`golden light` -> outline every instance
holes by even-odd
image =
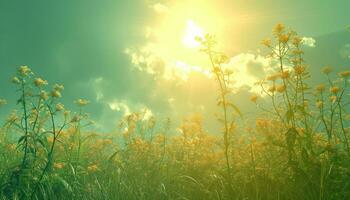
[[[185,46],[189,48],[195,48],[200,46],[200,43],[194,39],[197,37],[199,37],[203,38],[204,36],[204,32],[194,21],[190,20],[188,20],[187,23],[187,27],[185,31],[185,34],[182,41]]]

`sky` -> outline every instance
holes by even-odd
[[[253,83],[267,75],[271,63],[266,58],[260,41],[269,36],[274,25],[278,23],[283,23],[304,37],[305,44],[306,60],[310,70],[315,77],[312,81],[321,82],[319,71],[325,65],[330,65],[337,70],[350,69],[350,33],[347,27],[350,23],[350,1],[346,0],[287,0],[173,0],[73,0],[48,1],[40,0],[23,1],[17,0],[0,0],[0,98],[8,99],[8,105],[0,108],[0,121],[15,107],[15,103],[18,96],[10,80],[18,66],[27,65],[34,71],[36,76],[45,78],[51,83],[61,83],[65,85],[62,101],[68,108],[75,109],[73,102],[79,98],[89,99],[90,103],[86,109],[96,123],[96,129],[108,132],[116,128],[118,120],[130,113],[140,111],[146,112],[148,116],[154,115],[161,121],[168,117],[172,118],[177,125],[183,117],[193,113],[202,113],[207,130],[215,126],[215,116],[219,111],[216,106],[217,86],[210,72],[208,58],[201,52],[193,36],[201,36],[207,33],[215,35],[218,44],[217,48],[230,57],[228,65],[234,70],[235,88],[235,102],[249,116],[254,106],[247,101],[252,93],[256,92]]]

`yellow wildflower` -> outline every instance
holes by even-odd
[[[350,76],[350,71],[344,71],[337,74],[339,75],[339,76],[343,78],[346,78]]]
[[[284,31],[285,27],[283,24],[280,23],[278,24],[274,27],[274,32],[278,34],[282,33]]]
[[[330,101],[333,103],[335,103],[337,100],[337,96],[334,96],[334,95],[330,97]]]
[[[305,71],[305,67],[301,65],[299,65],[294,68],[296,74],[299,75],[303,74]]]
[[[55,84],[54,86],[54,90],[59,91],[60,91],[60,92],[64,90],[64,86],[59,84]]]
[[[6,103],[8,102],[4,99],[0,99],[0,106],[8,104]]]
[[[88,104],[90,102],[87,100],[83,99],[79,99],[75,101],[76,104],[80,106],[84,106]]]
[[[331,67],[327,66],[325,67],[320,71],[324,74],[329,74],[333,71]]]
[[[59,90],[54,90],[51,92],[51,96],[55,98],[60,98],[62,96]]]
[[[58,103],[56,106],[56,111],[58,111],[58,112],[63,110],[64,109],[64,105],[62,103]]]
[[[64,164],[62,163],[54,163],[54,167],[58,169],[62,169],[64,166]]]
[[[316,107],[320,109],[321,108],[323,107],[323,101],[320,100],[316,102]]]
[[[93,164],[89,166],[88,165],[87,170],[90,172],[94,172],[98,170],[98,168],[97,164]]]
[[[12,83],[19,84],[20,82],[19,78],[17,77],[13,77],[11,81]]]
[[[48,82],[47,81],[40,78],[36,78],[34,81],[35,86],[40,87],[41,87],[48,84]]]
[[[47,92],[42,90],[40,93],[40,98],[44,99],[42,100],[47,100],[48,99],[48,95]]]
[[[18,69],[19,74],[23,76],[27,76],[30,72],[31,74],[31,69],[27,66],[20,66]]]
[[[334,94],[338,93],[340,90],[340,88],[336,86],[334,86],[330,88],[330,92]]]
[[[321,84],[317,86],[316,89],[318,92],[322,93],[325,89],[325,85],[323,84]]]
[[[262,44],[268,47],[270,47],[272,42],[271,41],[271,40],[267,38],[268,39],[264,39],[262,42]]]
[[[280,85],[276,87],[277,92],[282,93],[286,90],[286,88],[284,84]]]
[[[256,103],[258,98],[258,96],[254,94],[254,95],[251,96],[250,99],[252,102]]]

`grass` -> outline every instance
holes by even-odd
[[[0,130],[0,199],[221,199],[350,199],[350,194],[349,103],[349,91],[348,86],[350,71],[335,73],[328,67],[323,69],[325,83],[317,86],[307,84],[311,75],[303,59],[302,40],[296,33],[279,24],[274,29],[271,39],[264,40],[263,45],[271,52],[269,56],[279,64],[274,73],[258,83],[261,87],[262,95],[252,95],[251,100],[257,107],[257,117],[252,124],[244,125],[237,122],[242,113],[234,104],[231,89],[230,71],[224,68],[227,56],[215,50],[215,41],[211,35],[198,39],[203,45],[202,51],[208,55],[218,84],[218,105],[222,113],[218,120],[222,123],[223,129],[222,134],[209,134],[203,130],[201,116],[195,115],[187,117],[179,127],[180,134],[172,135],[168,132],[172,120],[158,121],[154,117],[144,118],[145,113],[134,113],[122,119],[118,130],[111,134],[99,134],[88,131],[91,122],[84,108],[89,102],[83,99],[76,100],[77,112],[68,111],[59,101],[65,88],[57,83],[50,88],[46,80],[36,77],[28,66],[21,66],[12,80],[19,94],[18,111],[10,114]],[[269,103],[261,104],[259,98],[269,99]],[[0,100],[0,105],[5,106],[6,100]]]

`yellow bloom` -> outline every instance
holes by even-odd
[[[11,81],[12,83],[19,84],[20,82],[19,78],[17,77],[13,77]]]
[[[19,74],[24,75],[22,76],[27,76],[30,72],[31,74],[31,69],[27,66],[20,66],[18,69]]]
[[[60,98],[62,96],[59,90],[54,90],[51,92],[51,96],[55,98]]]
[[[62,163],[54,163],[54,167],[58,169],[62,169],[64,166],[64,164]]]
[[[88,104],[90,102],[87,100],[83,99],[79,99],[75,101],[76,104],[80,106],[84,106]]]
[[[60,92],[64,90],[64,86],[59,84],[55,84],[54,86],[54,90],[55,90]]]
[[[266,79],[270,81],[274,81],[278,79],[280,76],[281,75],[277,73],[272,75],[271,75],[266,78]]]
[[[305,71],[305,67],[300,65],[296,66],[294,69],[296,74],[299,75],[303,74]]]
[[[35,86],[40,87],[41,87],[48,84],[48,82],[47,81],[40,78],[36,78],[34,81]]]
[[[269,92],[273,93],[277,90],[276,89],[275,85],[272,85],[268,90]]]
[[[349,77],[350,75],[350,71],[344,71],[337,74],[340,75],[338,76],[345,78]]]
[[[325,67],[320,71],[324,74],[329,74],[333,71],[331,67],[327,66]]]
[[[287,43],[289,40],[289,36],[287,35],[280,35],[279,37],[279,41],[283,43]]]
[[[334,94],[338,93],[340,90],[340,88],[336,86],[334,86],[330,88],[330,92]]]
[[[88,166],[87,169],[89,172],[94,172],[98,170],[98,168],[97,164],[95,164]]]
[[[302,40],[300,37],[297,36],[293,38],[293,42],[292,43],[297,46],[300,45],[300,44]]]
[[[333,103],[335,103],[337,100],[337,96],[334,96],[334,95],[330,97],[330,101]]]
[[[256,103],[258,98],[258,96],[254,94],[254,95],[251,96],[250,99],[252,102]]]
[[[282,79],[288,79],[290,77],[290,73],[287,69],[286,71],[283,71],[280,76],[281,76]]]
[[[0,99],[0,106],[8,104],[6,103],[8,102],[4,99]]]
[[[270,47],[272,42],[271,41],[270,39],[264,39],[262,42],[262,44],[268,47]]]
[[[47,100],[48,99],[48,95],[47,92],[42,90],[40,93],[40,98],[44,99],[42,100]]]
[[[322,92],[325,90],[325,85],[323,84],[321,84],[317,86],[316,89],[317,91],[321,93]]]
[[[323,101],[320,101],[320,100],[316,102],[316,107],[320,109],[321,108],[323,107]]]
[[[58,103],[56,106],[56,111],[58,111],[58,112],[63,110],[64,109],[64,105],[62,103]]]
[[[274,28],[274,32],[278,34],[282,33],[285,29],[285,26],[282,24],[281,23],[277,24]]]
[[[276,90],[278,91],[276,92],[283,93],[284,92],[286,88],[285,85],[282,84],[282,85],[277,86]]]

